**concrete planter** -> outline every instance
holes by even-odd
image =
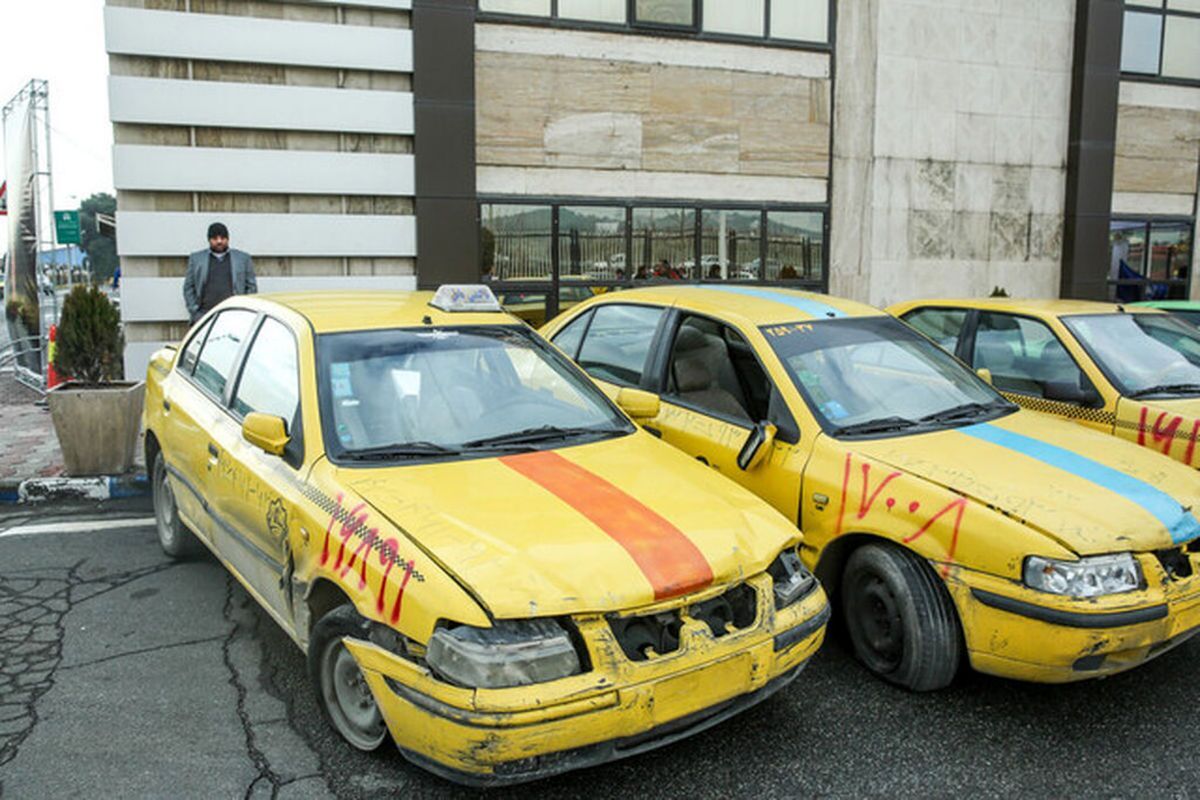
[[[65,383],[47,393],[48,404],[68,475],[122,475],[133,467],[140,428],[144,396],[144,382],[132,383],[89,384]]]

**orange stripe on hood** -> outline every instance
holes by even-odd
[[[696,545],[677,528],[655,512],[604,479],[553,452],[544,451],[501,457],[501,462],[544,488],[569,505],[610,536],[627,551],[652,585],[657,600],[678,596],[708,585],[714,580],[711,567]]]

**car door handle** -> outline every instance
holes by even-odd
[[[219,451],[217,447],[214,443],[209,443],[207,448],[210,456],[214,458],[219,458]]]

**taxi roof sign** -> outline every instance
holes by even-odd
[[[468,285],[452,284],[447,284],[439,287],[430,303],[432,307],[448,312],[471,312],[502,311],[501,306],[490,288],[481,284]]]

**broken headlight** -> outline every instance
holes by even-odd
[[[1083,558],[1076,561],[1062,561],[1034,556],[1027,557],[1024,566],[1024,582],[1030,588],[1048,593],[1078,598],[1087,598],[1133,591],[1142,586],[1142,575],[1140,566],[1131,553],[1118,554]]]
[[[426,656],[428,665],[443,678],[458,685],[475,688],[504,688],[550,681],[581,672],[579,656],[567,630],[553,619],[516,621],[499,620],[490,629],[463,625],[452,628],[439,628],[430,639]]]
[[[781,609],[808,595],[816,585],[817,581],[814,575],[808,571],[795,551],[790,548],[781,553],[767,570],[773,579],[775,604],[776,609]]]

